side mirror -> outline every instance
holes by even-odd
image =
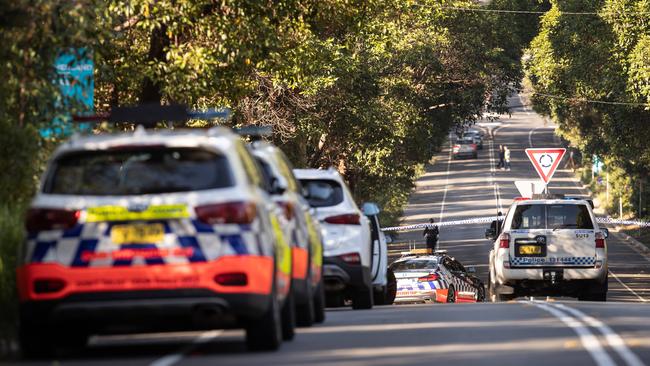
[[[271,183],[271,194],[277,195],[281,195],[282,194],[286,191],[287,187],[282,184],[277,178],[272,178]]]
[[[485,234],[485,238],[491,240],[495,240],[497,236],[496,229],[492,228],[488,228],[490,229],[486,229]]]
[[[601,228],[601,231],[606,239],[607,238],[609,237],[609,232],[608,228]]]
[[[380,212],[379,206],[376,203],[372,202],[367,202],[362,205],[362,210],[365,216],[371,216],[378,215]]]
[[[473,274],[477,273],[476,272],[476,268],[473,266],[468,266],[466,269],[468,273]]]

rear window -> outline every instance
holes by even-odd
[[[344,198],[342,186],[338,182],[330,180],[301,180],[302,184],[308,193],[308,201],[312,207],[323,207],[332,206],[342,203]]]
[[[534,205],[518,205],[515,211],[510,229],[561,229],[565,228],[570,229],[594,229],[593,224],[588,210],[586,205],[556,204],[549,205],[538,204]]]
[[[229,187],[234,184],[227,159],[223,156],[203,149],[191,148],[144,147],[125,150],[87,151],[67,154],[56,160],[44,187],[44,193],[71,195],[132,195],[194,191]]]
[[[560,204],[556,205],[547,205],[547,227],[554,229],[568,228],[583,229],[594,229],[593,224],[586,205],[567,205]]]
[[[434,270],[438,268],[438,263],[437,259],[413,259],[409,260],[406,260],[393,263],[390,267],[394,271],[422,270]]]

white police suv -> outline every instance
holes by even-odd
[[[295,320],[291,283],[292,271],[291,248],[283,238],[276,212],[277,207],[271,199],[260,168],[239,136],[224,128],[205,130],[147,131],[140,127],[133,132],[76,137],[59,147],[54,154],[27,215],[26,226],[27,236],[17,274],[20,309],[20,340],[23,353],[28,357],[46,355],[58,344],[83,346],[90,334],[135,331],[206,329],[231,326],[245,328],[248,346],[255,349],[277,349],[282,339],[292,339]]]
[[[608,271],[606,239],[609,230],[598,227],[590,202],[579,199],[532,199],[518,198],[511,206],[502,225],[495,225],[486,231],[486,237],[495,240],[489,256],[489,291],[493,300],[507,300],[522,296],[565,296],[576,297],[581,300],[605,301],[608,288],[607,275]],[[501,226],[500,233],[493,228]]]

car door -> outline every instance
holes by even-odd
[[[457,299],[466,300],[474,300],[476,295],[476,290],[468,276],[466,269],[456,260],[452,258],[447,258],[448,262],[446,267],[450,270],[451,274],[454,278],[455,287],[456,289]]]

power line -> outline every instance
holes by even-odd
[[[569,97],[557,95],[541,93],[537,92],[532,92],[533,94],[544,97],[553,99],[557,99],[573,101],[577,101],[587,103],[597,104],[614,105],[632,106],[641,107],[650,107],[650,103],[638,103],[626,102],[610,101],[594,100],[586,99],[578,97]]]
[[[472,12],[487,13],[518,14],[539,15],[543,15],[547,13],[547,11],[512,10],[502,9],[491,9],[480,7],[473,8],[463,7],[441,6],[418,4],[413,5],[434,9],[449,10],[455,11]],[[612,14],[620,16],[629,15],[645,15],[650,14],[650,11],[634,12],[624,12],[620,13],[614,12],[570,12],[560,11],[560,15],[573,15],[582,16],[586,15],[593,16],[609,14]]]

